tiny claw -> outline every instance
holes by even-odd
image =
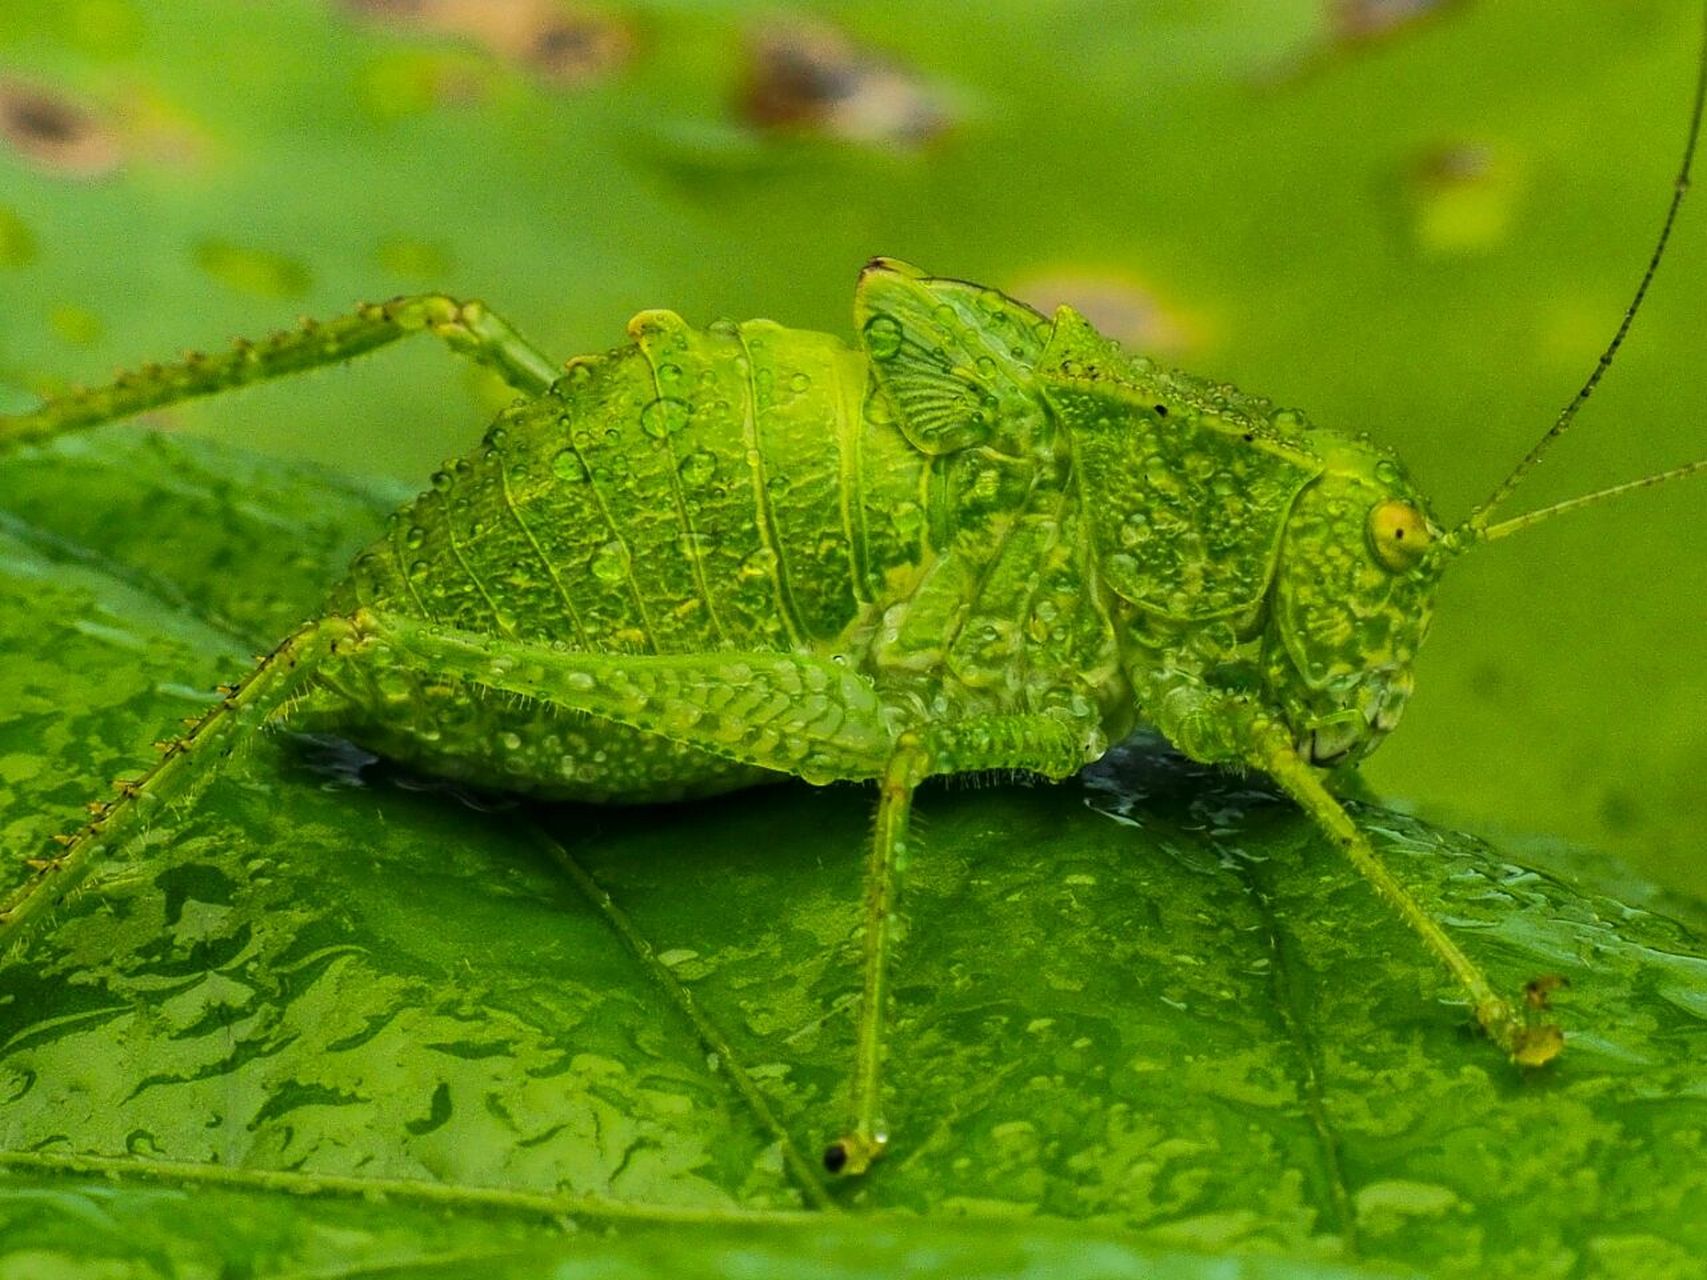
[[[872,1135],[855,1133],[838,1138],[825,1149],[823,1159],[825,1169],[833,1175],[857,1176],[865,1173],[874,1161],[882,1155],[887,1143],[887,1135]]]
[[[1563,1032],[1555,1025],[1548,1023],[1539,1023],[1523,1028],[1516,1033],[1511,1049],[1512,1061],[1523,1067],[1542,1067],[1562,1054],[1565,1043]]]

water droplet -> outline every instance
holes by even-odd
[[[760,548],[747,556],[741,563],[738,573],[741,578],[752,579],[767,577],[773,572],[777,562],[775,554],[768,548]]]
[[[691,411],[690,406],[684,401],[671,397],[664,397],[653,401],[642,410],[641,419],[642,428],[651,437],[661,439],[681,429],[688,421]]]
[[[902,326],[893,316],[881,313],[871,317],[864,326],[864,338],[867,351],[874,360],[889,360],[896,356],[901,348],[903,335]]]
[[[448,492],[455,482],[449,471],[442,469],[433,473],[431,480],[432,488],[441,493]]]
[[[656,372],[659,383],[673,384],[681,379],[682,371],[680,367],[672,363],[667,363],[659,366]]]
[[[627,577],[630,561],[627,547],[620,540],[613,540],[601,546],[592,559],[590,566],[591,571],[596,578],[608,584],[620,583]]]
[[[717,468],[717,456],[708,450],[696,450],[683,459],[678,468],[678,473],[682,482],[686,485],[694,487],[705,485],[715,476]]]
[[[791,390],[798,393],[808,390],[811,384],[811,379],[809,375],[803,372],[797,372],[790,378],[789,385]]]
[[[904,502],[897,505],[891,512],[891,519],[897,536],[904,541],[911,540],[922,531],[924,523],[923,511],[917,503]]]
[[[553,474],[563,480],[575,483],[585,482],[588,477],[587,469],[575,449],[564,449],[555,455],[552,464]]]

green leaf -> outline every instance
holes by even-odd
[[[1687,1276],[1707,1245],[1707,946],[1680,923],[1506,863],[1480,843],[1365,805],[1356,812],[1396,871],[1507,989],[1542,973],[1566,975],[1567,1055],[1544,1073],[1521,1074],[1469,1031],[1464,1004],[1411,937],[1294,810],[1250,782],[1206,772],[1141,742],[1063,786],[931,786],[917,800],[924,841],[908,873],[889,1060],[891,1154],[863,1181],[824,1185],[814,1155],[843,1120],[858,986],[859,879],[872,802],[863,789],[786,786],[654,810],[525,805],[424,782],[335,742],[281,735],[254,742],[195,805],[157,815],[146,838],[31,936],[0,976],[0,1273],[24,1275],[695,1274],[1012,1275],[1327,1277],[1415,1269],[1437,1276]],[[160,733],[318,599],[395,495],[220,447],[114,428],[0,461],[0,838],[9,857],[38,850]]]

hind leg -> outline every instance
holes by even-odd
[[[146,366],[99,387],[77,390],[49,400],[29,413],[0,416],[0,447],[39,441],[187,400],[345,362],[417,332],[431,332],[459,353],[498,373],[511,387],[526,395],[540,395],[556,377],[557,368],[503,319],[478,302],[433,294],[404,297],[325,322],[306,322],[299,331],[278,333],[261,343],[239,341],[231,351],[215,355],[192,354],[178,363]]]

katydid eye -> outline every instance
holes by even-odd
[[[1431,541],[1431,533],[1425,516],[1413,506],[1400,500],[1390,499],[1376,504],[1369,512],[1367,528],[1370,544],[1377,560],[1386,568],[1396,574],[1412,568],[1421,560]]]

